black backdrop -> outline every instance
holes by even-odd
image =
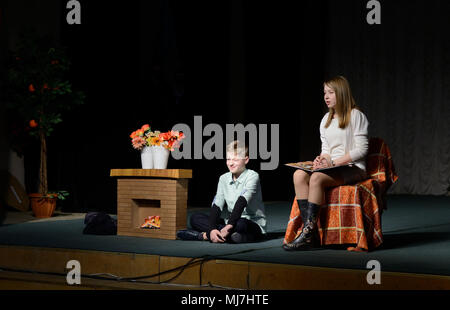
[[[366,22],[366,1],[180,1],[131,1],[108,5],[99,1],[80,1],[82,8],[82,25],[67,25],[65,1],[50,0],[41,5],[35,5],[35,23],[41,25],[55,20],[58,28],[54,37],[69,47],[72,56],[74,84],[87,93],[87,103],[70,114],[49,139],[49,183],[51,189],[67,189],[72,195],[64,204],[64,209],[83,211],[92,209],[116,212],[115,180],[109,177],[109,168],[140,168],[140,154],[132,149],[128,135],[143,124],[148,122],[154,129],[167,130],[177,123],[193,124],[194,115],[202,115],[204,124],[217,123],[224,127],[228,123],[280,124],[280,152],[279,169],[272,171],[260,171],[264,200],[289,200],[293,199],[292,170],[281,165],[286,162],[309,159],[321,151],[317,127],[325,110],[322,97],[322,83],[325,77],[337,74],[347,75],[358,99],[362,99],[361,89],[366,90],[375,77],[384,79],[377,62],[389,63],[390,50],[384,52],[384,62],[368,49],[377,48],[380,39],[386,48],[396,46],[397,37],[388,37],[393,29],[419,46],[427,43],[426,38],[417,38],[406,26],[398,29],[397,24],[414,22],[417,29],[433,20],[445,17],[445,11],[434,10],[426,19],[412,20],[408,12],[410,1],[382,2],[382,26],[369,26]],[[214,195],[218,176],[227,171],[224,160],[169,160],[169,168],[193,168],[194,176],[189,185],[189,205],[208,206]],[[37,166],[36,145],[30,146],[25,157],[27,187],[30,192],[35,185]],[[15,16],[7,15],[7,25],[30,23],[15,9]],[[418,13],[427,1],[413,1],[414,12]],[[407,84],[407,71],[398,74],[395,81]],[[382,113],[372,113],[371,117],[386,118],[389,101]],[[403,49],[391,49],[398,59],[402,59]],[[259,170],[259,160],[254,160],[248,168]],[[9,40],[17,35],[17,28],[7,33]],[[444,28],[434,33],[446,40]],[[9,9],[20,4],[7,1]]]
[[[94,209],[115,212],[115,179],[109,177],[109,168],[140,168],[140,154],[131,148],[129,134],[144,123],[150,123],[154,129],[167,130],[177,123],[185,123],[193,127],[194,115],[202,115],[204,125],[216,122],[223,127],[228,123],[280,124],[280,152],[279,169],[272,171],[260,171],[265,200],[290,200],[293,194],[291,183],[292,171],[281,163],[308,158],[320,150],[316,134],[312,140],[313,147],[300,154],[301,128],[316,127],[322,113],[322,70],[321,41],[316,29],[311,28],[324,22],[316,19],[321,6],[310,1],[277,5],[273,2],[258,3],[235,1],[194,1],[134,1],[118,6],[108,6],[95,2],[80,1],[82,5],[82,25],[67,25],[65,18],[66,9],[62,5],[60,19],[62,44],[69,47],[73,62],[73,78],[75,86],[86,91],[87,103],[70,114],[49,139],[49,183],[51,188],[68,190],[72,195],[64,204],[64,209],[84,211]],[[194,177],[189,184],[189,205],[208,207],[215,193],[217,178],[227,170],[224,160],[175,160],[170,158],[169,167],[193,168]],[[37,157],[26,156],[27,188],[35,187]],[[249,168],[259,170],[260,160],[250,161]],[[301,106],[300,100],[317,102],[317,106]],[[299,122],[299,114],[304,111],[310,114],[303,122]],[[302,73],[301,67],[314,68],[313,73]]]

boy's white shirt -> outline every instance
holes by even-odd
[[[247,205],[242,213],[241,217],[251,220],[259,225],[264,234],[266,231],[266,220],[264,202],[263,204],[261,187],[258,173],[250,169],[245,169],[236,180],[233,180],[233,176],[231,172],[227,172],[220,176],[215,197],[213,203],[223,211],[225,204],[227,205],[227,211],[231,213],[239,196],[243,196],[247,200]]]

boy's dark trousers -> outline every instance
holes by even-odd
[[[249,240],[256,241],[260,240],[263,236],[259,225],[252,221],[244,218],[240,218],[236,223],[236,226],[230,232],[229,238],[233,232],[237,232],[247,236]],[[190,218],[190,224],[193,230],[200,232],[207,232],[209,229],[209,215],[202,213],[194,213]],[[224,219],[220,218],[219,222],[215,228],[220,231],[224,227],[226,226]]]

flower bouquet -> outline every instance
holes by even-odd
[[[134,149],[142,151],[141,152],[142,169],[166,169],[167,167],[168,158],[170,151],[174,151],[175,148],[179,148],[181,143],[179,142],[185,137],[183,132],[173,131],[174,130],[162,133],[159,131],[152,131],[150,125],[146,124],[139,129],[130,134],[131,142]]]

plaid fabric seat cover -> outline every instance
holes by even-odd
[[[381,220],[382,211],[386,208],[386,202],[385,195],[390,186],[397,181],[398,177],[395,171],[389,148],[381,138],[370,138],[366,169],[370,178],[355,184],[340,186],[328,189],[325,193],[326,203],[321,206],[318,223],[321,245],[344,244],[355,244],[357,248],[349,246],[348,250],[372,250],[383,244],[383,238]],[[283,243],[290,243],[302,230],[302,221],[299,208],[295,196]]]

